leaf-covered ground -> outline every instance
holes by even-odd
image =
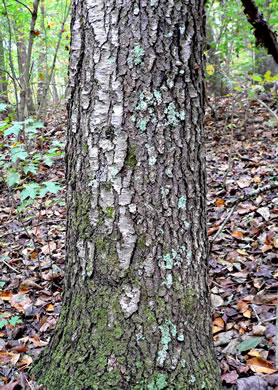
[[[208,188],[208,232],[211,244],[210,270],[213,311],[213,333],[219,362],[222,372],[223,388],[245,390],[278,389],[278,372],[275,360],[276,313],[278,278],[278,187],[250,197],[252,192],[277,180],[278,162],[278,131],[271,112],[255,101],[249,104],[243,96],[219,98],[213,105],[218,119],[208,107],[206,118]],[[65,251],[65,219],[64,190],[37,201],[19,217],[16,208],[19,194],[9,192],[6,186],[0,182],[0,241],[1,245],[0,304],[0,385],[2,390],[39,389],[28,373],[28,368],[48,342],[57,320],[61,307]],[[64,141],[66,124],[65,111],[58,114],[49,113],[43,141],[36,144],[38,149],[47,148],[53,139]],[[61,181],[64,177],[63,157],[57,157],[53,166],[41,165],[38,177],[38,181]],[[247,199],[236,206],[227,223],[223,223],[235,201],[244,195]],[[266,96],[264,101],[272,110],[276,108],[276,101]],[[0,143],[4,137],[0,135]]]

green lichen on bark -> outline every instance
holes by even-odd
[[[186,290],[184,295],[182,299],[181,300],[181,310],[184,310],[187,314],[191,312],[195,309],[197,305],[198,295],[196,290],[191,287],[188,287]]]
[[[85,238],[90,234],[91,230],[89,215],[90,209],[91,209],[90,204],[90,195],[89,195],[85,193],[82,194],[76,193],[74,202],[75,204],[74,210],[71,217],[72,219],[72,224],[75,231],[81,238]]]
[[[133,169],[135,168],[137,164],[136,153],[136,147],[130,147],[128,151],[128,152],[126,160],[126,166],[129,168]]]

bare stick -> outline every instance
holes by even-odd
[[[271,110],[269,106],[261,100],[255,96],[255,99],[262,105],[266,108],[267,108],[270,113],[274,116],[278,123],[278,115],[272,110]]]
[[[57,222],[58,223],[65,223],[66,221],[67,220],[60,219],[58,220],[49,220],[43,221],[39,223],[32,226],[32,228],[40,226],[44,224],[52,224]],[[10,235],[22,232],[22,231],[26,231],[25,230],[23,227],[22,229],[15,231],[9,231],[2,234],[0,236],[1,239]],[[28,220],[27,223],[29,222]]]
[[[8,267],[17,273],[22,273],[10,265],[3,259],[0,260]]]
[[[208,253],[210,254],[212,246],[213,243],[223,230],[224,227],[230,219],[234,211],[238,204],[255,196],[272,189],[278,188],[278,182],[274,182],[272,183],[267,185],[263,187],[257,189],[248,194],[244,195],[240,197],[236,200],[232,202],[228,202],[227,206],[231,204],[231,208],[223,222],[220,227],[216,233],[212,238],[210,241],[209,247],[209,251]]]

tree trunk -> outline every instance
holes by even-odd
[[[70,98],[68,107],[69,119],[67,152],[68,206],[67,249],[67,269],[63,306],[55,334],[49,346],[33,369],[38,381],[46,385],[47,390],[133,389],[217,390],[221,388],[218,369],[212,342],[210,308],[207,271],[206,196],[206,182],[203,140],[204,70],[202,49],[205,42],[203,0],[192,0],[181,2],[170,0],[133,1],[111,0],[74,0],[72,10],[72,38],[69,70]]]
[[[8,85],[7,76],[5,72],[6,68],[5,59],[5,54],[4,47],[3,36],[1,32],[0,33],[0,102],[3,102],[8,103],[8,94],[7,89]]]
[[[41,39],[41,47],[39,56],[38,61],[38,72],[39,72],[38,76],[39,80],[37,90],[37,102],[38,108],[39,108],[43,99],[45,88],[47,83],[48,75],[47,53],[47,39],[45,25],[45,12],[44,3],[41,3],[40,7],[41,15],[41,23],[40,27],[42,32],[44,32],[44,34]],[[46,42],[46,44],[43,43]]]
[[[259,10],[254,0],[241,0],[244,8],[244,12],[248,17],[248,22],[251,23],[254,28],[254,34],[257,40],[256,44],[264,46],[275,61],[278,65],[278,43],[276,35],[272,30],[269,25],[264,16]]]
[[[32,93],[28,80],[28,85],[25,89],[25,69],[27,61],[26,43],[24,33],[24,26],[16,26],[16,37],[17,53],[18,65],[20,84],[21,88],[20,89],[20,121],[26,119],[25,116],[27,117],[35,112],[35,107],[33,101]],[[28,111],[26,116],[25,111],[26,107]],[[25,106],[27,101],[27,107]]]

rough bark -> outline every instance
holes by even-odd
[[[241,0],[244,7],[244,13],[248,15],[248,20],[254,28],[254,34],[257,40],[257,44],[261,44],[267,49],[269,54],[272,56],[276,63],[278,63],[278,43],[276,33],[272,31],[270,27],[263,14],[261,13],[256,5],[254,0]]]
[[[68,185],[67,268],[63,306],[57,328],[48,348],[33,369],[39,382],[44,383],[48,390],[130,389],[217,390],[221,388],[218,369],[212,342],[210,320],[210,304],[207,279],[206,182],[203,141],[204,71],[202,50],[204,43],[204,17],[203,0],[176,1],[172,0],[131,1],[113,0],[73,0],[71,30],[72,36],[69,75],[70,86],[68,139],[66,160]]]

